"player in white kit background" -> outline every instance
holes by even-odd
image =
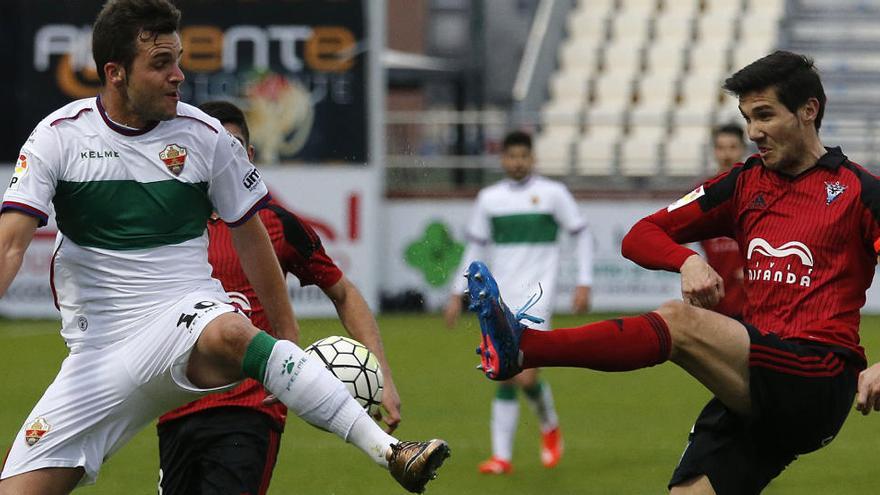
[[[67,494],[78,485],[94,483],[103,461],[158,415],[210,391],[225,390],[247,376],[258,380],[297,416],[356,445],[410,491],[420,492],[449,453],[444,441],[400,442],[383,431],[323,366],[311,360],[292,341],[299,336],[282,273],[265,228],[255,213],[270,199],[265,185],[241,144],[217,120],[179,101],[181,42],[178,32],[180,13],[168,0],[108,0],[93,26],[93,53],[102,85],[98,97],[74,101],[41,120],[22,148],[14,175],[5,194],[0,217],[0,296],[8,290],[37,227],[44,225],[54,208],[59,231],[52,263],[52,283],[62,321],[61,333],[70,351],[59,372],[18,431],[0,475],[0,495]],[[275,330],[286,340],[277,340],[255,328],[230,302],[207,262],[206,222],[213,209],[231,228],[234,246]]]
[[[555,299],[562,235],[566,233],[573,237],[577,263],[576,287],[572,300],[572,310],[581,314],[589,309],[592,278],[592,237],[572,195],[563,184],[534,173],[535,158],[530,134],[516,130],[505,136],[502,147],[501,163],[507,177],[479,191],[467,229],[467,248],[463,256],[462,273],[471,261],[482,260],[490,266],[499,283],[505,287],[505,300],[514,308],[525,305],[540,285],[544,294],[527,312],[542,319],[544,323],[533,323],[532,328],[549,329]],[[549,384],[539,379],[538,370],[526,370],[514,378],[499,384],[492,406],[491,423],[492,457],[478,466],[480,472],[486,474],[506,474],[512,471],[513,446],[519,415],[519,403],[516,397],[517,386],[522,389],[528,403],[539,417],[542,436],[541,461],[546,468],[554,467],[560,460],[563,448],[559,422]],[[455,277],[444,315],[448,327],[454,327],[462,309],[462,295],[466,285],[465,277]]]

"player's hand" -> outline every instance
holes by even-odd
[[[856,403],[856,409],[864,415],[868,415],[873,410],[880,411],[880,362],[859,373],[858,385]]]
[[[444,318],[446,326],[449,329],[454,328],[462,311],[462,297],[458,294],[454,294],[450,296],[444,311]]]
[[[591,286],[577,286],[575,289],[572,304],[573,312],[579,314],[587,313],[591,306]]]
[[[685,302],[694,306],[708,309],[714,307],[724,295],[723,281],[716,271],[698,255],[692,255],[686,259],[680,268],[681,277],[682,297]]]
[[[274,404],[278,403],[281,401],[273,394],[268,394],[262,401],[262,405],[266,406],[270,406]]]
[[[389,435],[396,430],[401,421],[401,403],[399,395],[390,373],[383,371],[384,380],[381,407],[376,408],[374,415],[374,420],[384,422],[387,426],[385,430]]]

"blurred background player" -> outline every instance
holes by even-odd
[[[545,321],[533,324],[535,328],[550,329],[560,256],[560,228],[576,240],[577,278],[571,309],[581,314],[589,309],[592,274],[592,237],[572,195],[564,185],[533,173],[535,162],[530,134],[514,130],[503,139],[501,163],[507,178],[479,192],[467,232],[468,244],[463,260],[485,260],[493,269],[504,287],[513,290],[509,300],[515,305],[524,305],[538,286],[542,287],[544,294],[529,311]],[[516,387],[522,388],[529,404],[539,418],[542,436],[541,461],[546,468],[554,467],[562,457],[563,445],[558,419],[550,386],[538,377],[538,369],[530,369],[499,385],[492,405],[491,422],[492,457],[478,466],[480,472],[486,474],[505,474],[512,470],[511,462],[519,412]],[[462,295],[465,288],[465,278],[456,277],[444,315],[448,328],[454,326],[462,310]]]
[[[207,396],[163,415],[158,422],[160,453],[160,486],[165,494],[266,494],[280,445],[280,435],[285,425],[287,409],[282,403],[265,401],[268,393],[256,380],[247,379],[231,391]],[[376,321],[358,289],[340,270],[326,253],[316,232],[306,223],[273,200],[258,213],[266,227],[283,271],[295,275],[303,286],[317,284],[331,300],[347,332],[371,350],[380,362],[384,379],[382,404],[387,414],[383,419],[390,434],[400,423],[400,401],[383,348]],[[240,264],[228,227],[214,214],[208,225],[209,245],[208,258],[213,270],[212,276],[220,281],[232,299],[248,312],[254,325],[277,337],[296,340],[296,336],[275,335],[260,303]],[[247,150],[249,158],[253,161],[254,147],[250,144],[248,127],[243,111],[229,102],[215,101],[202,104],[199,108],[219,121]]]
[[[744,288],[743,260],[736,241],[729,237],[718,237],[701,241],[700,245],[705,255],[707,263],[715,270],[722,279],[724,284],[724,295],[720,302],[712,309],[722,314],[736,318],[741,316],[746,302]],[[717,167],[716,174],[729,172],[733,165],[742,161],[746,152],[746,147],[743,128],[738,125],[731,123],[716,128],[712,133],[713,151]]]

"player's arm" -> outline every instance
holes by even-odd
[[[873,410],[880,411],[880,363],[877,363],[860,373],[858,381],[858,389],[856,401],[856,409],[864,415],[868,415]]]
[[[365,300],[355,285],[344,275],[337,283],[323,290],[333,303],[344,327],[351,337],[365,345],[376,357],[380,364],[384,381],[383,390],[382,405],[386,414],[382,415],[381,411],[377,411],[377,418],[385,422],[389,433],[397,428],[401,420],[400,408],[401,404],[399,395],[392,377],[392,372],[385,355],[383,346],[377,323]]]
[[[230,229],[233,244],[241,261],[242,267],[264,308],[271,327],[280,338],[298,342],[299,331],[287,293],[287,286],[280,266],[265,228],[258,215],[254,215],[243,223]]]
[[[585,313],[590,309],[591,303],[591,290],[593,275],[593,237],[588,227],[584,227],[573,233],[576,247],[577,280],[572,302],[572,310],[576,313]]]
[[[708,308],[715,306],[724,294],[723,282],[720,276],[694,251],[681,244],[708,238],[733,235],[733,198],[737,181],[742,169],[738,167],[706,183],[668,207],[660,210],[636,223],[622,241],[622,255],[646,268],[681,272],[682,299],[696,306]]]
[[[40,220],[37,217],[13,210],[6,210],[0,217],[0,261],[0,298],[4,295],[20,269],[24,255],[33,237]]]
[[[581,214],[576,201],[568,189],[559,183],[558,201],[555,211],[556,218],[565,228],[575,241],[575,258],[577,271],[576,278],[576,284],[572,300],[572,310],[576,313],[584,313],[589,310],[591,303],[591,288],[593,277],[593,249],[594,243],[592,234],[586,222]]]

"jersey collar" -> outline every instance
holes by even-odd
[[[147,133],[158,125],[158,120],[149,124],[144,128],[140,129],[134,129],[122,126],[112,121],[107,114],[102,103],[100,95],[96,96],[96,104],[98,111],[106,125],[115,132],[127,136],[138,136]]]
[[[826,153],[819,158],[816,164],[818,166],[833,170],[836,170],[837,168],[848,160],[847,156],[843,154],[840,147],[825,147]]]

